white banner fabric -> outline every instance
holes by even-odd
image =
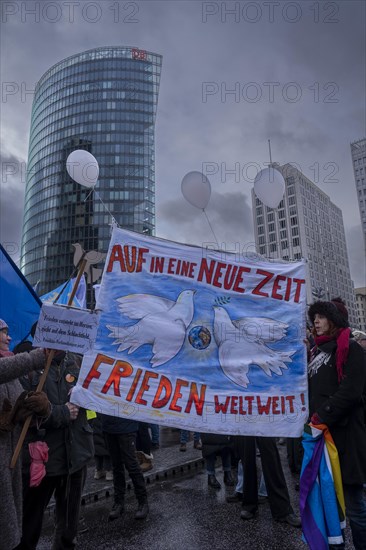
[[[84,356],[79,381],[72,394],[72,402],[105,414],[201,432],[247,435],[295,437],[300,436],[308,414],[305,336],[305,317],[306,295],[304,262],[267,261],[260,257],[240,258],[234,254],[180,244],[115,228],[112,235],[96,307],[101,310],[100,324],[94,350]]]

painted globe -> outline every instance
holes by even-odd
[[[202,326],[194,326],[190,331],[188,337],[189,342],[194,348],[199,350],[206,349],[209,345],[211,341],[211,333],[206,327]]]

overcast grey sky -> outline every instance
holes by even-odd
[[[280,163],[293,162],[331,198],[343,211],[351,271],[355,286],[365,286],[364,249],[350,153],[350,142],[365,136],[365,3],[361,1],[284,1],[243,2],[159,1],[11,1],[1,2],[1,53],[2,91],[1,154],[6,163],[1,182],[1,240],[16,260],[18,255],[22,223],[24,186],[32,100],[35,84],[49,67],[66,57],[94,47],[113,45],[134,46],[164,55],[156,129],[156,172],[157,236],[194,244],[213,241],[212,233],[203,214],[185,202],[180,191],[181,178],[190,170],[205,171],[211,182],[212,194],[207,213],[220,243],[225,243],[226,249],[253,249],[253,228],[250,194],[257,164],[262,167],[269,161],[267,140],[271,139],[273,160]]]

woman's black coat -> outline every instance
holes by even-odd
[[[331,341],[319,346],[316,358],[309,364],[309,400],[310,416],[316,412],[319,416],[322,422],[328,426],[338,451],[342,474],[343,483],[350,484],[361,484],[366,482],[366,432],[362,396],[364,386],[366,379],[366,370],[365,357],[361,346],[351,339],[349,343],[349,351],[348,358],[343,367],[344,377],[339,384],[336,366],[336,340]]]

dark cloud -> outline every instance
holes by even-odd
[[[6,155],[0,157],[1,175],[0,198],[0,239],[1,243],[16,263],[20,255],[20,243],[22,228],[23,207],[24,199],[25,162],[13,155]]]
[[[206,209],[207,216],[200,210],[185,202],[184,197],[162,203],[158,213],[158,235],[178,241],[200,245],[208,242],[213,243],[216,237],[220,246],[228,247],[233,250],[233,243],[239,243],[242,247],[253,243],[253,233],[252,212],[245,195],[238,192],[229,192],[225,194],[213,193]]]

